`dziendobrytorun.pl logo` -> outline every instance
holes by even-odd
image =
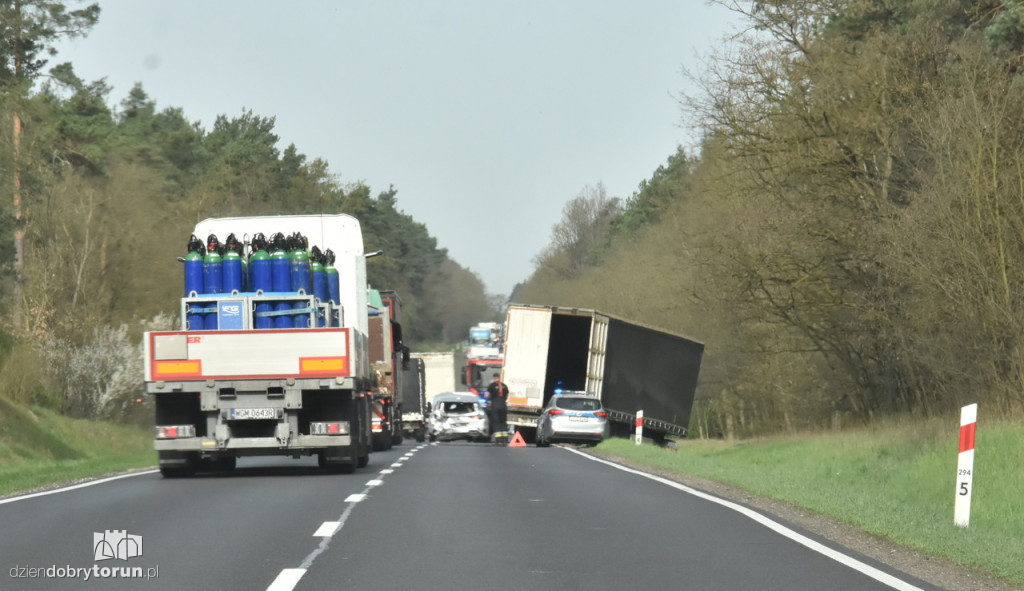
[[[54,565],[42,567],[17,565],[9,570],[9,577],[16,578],[76,579],[86,581],[93,579],[151,579],[159,577],[159,567],[121,566],[94,565],[90,567],[79,567],[68,565]],[[144,554],[142,536],[128,534],[126,530],[107,530],[101,533],[93,532],[92,554],[95,561],[121,560],[140,557]]]

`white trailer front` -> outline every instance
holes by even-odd
[[[549,359],[552,353],[552,339],[559,336],[552,334],[553,309],[544,307],[510,307],[507,314],[505,352],[502,380],[509,388],[509,404],[508,423],[519,427],[535,428],[537,417],[550,395],[545,396],[546,385],[549,392],[563,385],[566,389],[584,390],[593,395],[600,397],[602,392],[605,345],[608,322],[607,317],[595,313],[587,317],[593,321],[589,329],[589,347],[578,346],[564,351],[564,355],[576,358],[572,374],[560,375],[553,365],[549,365]],[[559,383],[574,378],[578,375],[584,376],[582,383],[572,385]],[[549,376],[549,369],[554,370],[554,374]]]
[[[424,387],[425,397],[428,402],[432,402],[434,396],[440,393],[456,391],[456,364],[454,352],[427,352],[425,353],[412,353],[410,357],[421,359],[424,365]]]

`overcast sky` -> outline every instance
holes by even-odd
[[[246,109],[275,120],[281,149],[292,143],[309,158],[323,157],[342,183],[365,182],[375,195],[395,185],[399,208],[423,224],[455,261],[480,275],[490,293],[506,294],[533,272],[532,258],[545,247],[567,201],[601,182],[610,196],[626,198],[681,145],[690,146],[695,140],[683,126],[677,96],[690,88],[682,69],[700,70],[700,59],[721,43],[735,17],[726,9],[696,0],[409,0],[405,1],[293,0],[100,0],[101,19],[88,37],[64,45],[55,62],[72,61],[79,76],[90,82],[103,77],[113,88],[109,101],[117,106],[137,81],[161,109],[180,106],[188,119],[209,130],[218,114],[237,117]],[[192,231],[192,220],[183,221],[182,235]]]

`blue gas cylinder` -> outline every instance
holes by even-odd
[[[270,259],[272,283],[272,287],[271,291],[278,292],[291,292],[290,261],[288,254],[283,250],[271,251]]]
[[[202,243],[193,235],[188,246],[188,252],[184,260],[185,271],[184,278],[184,295],[187,297],[194,292],[197,295],[203,293],[203,257],[205,249]]]
[[[287,250],[287,241],[282,233],[275,233],[272,237],[270,243],[270,256],[272,287],[272,292],[291,292],[290,260]],[[284,313],[273,316],[274,328],[292,328],[292,320],[289,313],[293,306],[288,302],[279,302],[274,305],[274,311]]]
[[[323,263],[323,255],[315,245],[311,250],[311,261],[310,265],[312,280],[312,290],[317,302],[326,302],[328,298],[327,280],[326,273]],[[321,314],[322,310],[317,313],[317,325],[321,327],[325,326],[325,319]]]
[[[202,242],[193,234],[188,244],[188,252],[184,260],[185,271],[184,276],[184,293],[185,297],[196,296],[204,292],[203,267],[203,257],[205,253],[205,248]],[[186,314],[186,330],[204,330],[204,320],[202,315],[192,310],[201,306],[194,304],[189,304]]]
[[[303,249],[296,249],[291,254],[291,265],[290,269],[291,285],[291,291],[300,292],[304,294],[312,294],[310,273],[311,265],[309,253]],[[298,313],[294,316],[293,323],[295,328],[309,328],[309,319],[308,312],[304,313]],[[294,309],[299,310],[309,308],[308,301],[300,301],[293,304]]]
[[[250,277],[249,282],[251,290],[256,292],[261,291],[266,292],[273,291],[272,273],[270,255],[264,250],[258,250],[253,253],[250,259],[248,268]]]
[[[283,313],[273,316],[274,328],[280,329],[285,328],[293,328],[293,321],[290,313],[292,310],[292,304],[288,302],[279,302],[274,307],[275,312],[281,312]]]
[[[223,289],[225,293],[239,292],[243,291],[243,281],[242,258],[238,253],[229,250],[225,254],[223,261]]]
[[[261,249],[253,252],[249,264],[251,290],[257,292],[269,292],[273,289],[270,255],[266,250]],[[255,329],[269,329],[274,327],[273,319],[265,314],[273,310],[273,306],[264,300],[257,300],[256,308]]]
[[[227,237],[224,246],[223,271],[223,289],[225,293],[242,292],[244,287],[243,281],[242,246],[233,233]]]
[[[211,234],[208,239],[207,244],[207,252],[203,259],[203,276],[204,288],[202,293],[207,294],[214,294],[223,293],[223,260],[221,255],[219,242],[215,235]]]
[[[337,305],[340,305],[340,276],[339,271],[334,267],[335,256],[332,250],[328,249],[325,254],[326,258],[325,271],[327,279],[328,294],[328,298]]]

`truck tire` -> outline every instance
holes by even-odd
[[[175,452],[166,452],[160,451],[158,454],[160,461],[160,472],[164,478],[184,478],[193,476],[196,470],[196,466],[198,462],[198,454]]]
[[[426,440],[426,436],[425,429],[421,429],[416,430],[414,437],[416,442],[422,443]]]
[[[327,472],[333,474],[350,474],[354,472],[360,460],[354,457],[343,460],[333,458],[328,450],[321,450],[318,455],[318,463],[320,467],[326,469]]]

